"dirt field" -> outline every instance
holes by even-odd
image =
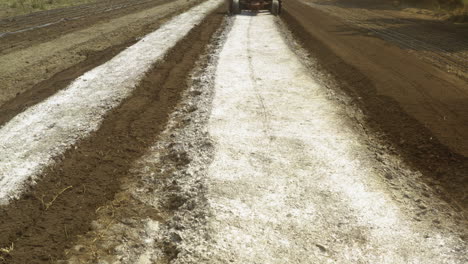
[[[439,68],[444,71],[454,73],[458,75],[466,80],[468,69],[468,42],[466,30],[468,29],[468,25],[464,24],[454,24],[441,21],[433,17],[427,15],[404,12],[394,7],[386,1],[379,1],[357,0],[350,1],[336,0],[311,0],[309,1],[301,1],[308,5],[336,17],[340,18],[344,23],[353,27],[361,33],[380,38],[403,49],[414,55]]]
[[[306,48],[318,62],[320,68],[334,76],[335,81],[352,100],[352,104],[359,105],[366,115],[363,126],[370,130],[369,133],[376,134],[390,144],[389,148],[404,157],[405,161],[423,171],[425,176],[435,180],[431,185],[446,188],[452,196],[458,197],[455,203],[464,208],[467,203],[465,193],[467,181],[468,161],[468,141],[465,137],[468,133],[468,91],[466,81],[446,72],[440,70],[420,59],[426,51],[405,49],[376,35],[363,32],[360,24],[338,19],[299,1],[289,1],[285,6],[284,18]],[[435,31],[436,27],[421,23],[417,26]],[[433,41],[432,34],[426,35],[427,43]],[[450,38],[445,44],[450,47],[453,43]],[[439,30],[439,34],[444,34],[445,30]],[[412,39],[406,39],[407,43],[412,43]],[[360,9],[353,14],[361,14]],[[340,32],[333,35],[329,32]],[[412,35],[409,30],[406,35]]]
[[[281,16],[275,17],[265,12],[229,16],[222,0],[120,0],[99,2],[0,20],[0,235],[0,263],[374,263],[466,263],[467,238],[468,144],[467,28],[448,24],[420,15],[413,17],[408,13],[366,1],[285,0]]]
[[[0,18],[12,17],[45,10],[51,10],[77,5],[81,5],[92,2],[97,2],[94,0],[0,0]]]
[[[130,0],[131,6],[106,12],[101,12],[106,6],[101,7],[101,11],[94,13],[86,11],[87,5],[82,11],[78,6],[59,11],[51,17],[32,14],[30,18],[21,21],[6,23],[2,31],[27,27],[31,25],[40,25],[61,19],[59,23],[29,31],[1,36],[0,53],[0,79],[2,83],[2,88],[0,92],[0,105],[6,105],[2,108],[1,119],[1,124],[23,109],[38,102],[64,87],[70,82],[88,70],[108,60],[143,36],[156,28],[170,17],[187,9],[199,1],[161,1],[157,0],[139,3]],[[75,20],[68,19],[76,16],[80,17]],[[27,25],[22,25],[26,21]]]

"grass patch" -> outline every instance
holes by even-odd
[[[34,12],[44,10],[49,10],[64,7],[83,4],[85,3],[95,2],[99,0],[0,0],[0,18],[10,17]]]

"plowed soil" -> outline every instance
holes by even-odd
[[[43,126],[25,119],[29,126],[41,128],[37,134],[15,125],[3,138],[9,144],[0,144],[0,148],[15,154],[24,149],[26,154],[0,156],[0,162],[12,156],[20,171],[30,156],[46,156],[32,145],[37,143],[56,149],[63,144],[62,152],[41,163],[42,167],[35,175],[24,173],[26,182],[16,198],[0,206],[0,264],[71,263],[119,263],[126,264],[161,263],[414,263],[465,263],[468,178],[468,88],[465,76],[467,47],[464,28],[421,18],[412,20],[397,12],[365,0],[285,0],[281,16],[275,17],[265,11],[228,16],[221,0],[112,0],[42,12],[0,20],[0,132],[25,112],[37,120],[52,121]],[[115,87],[109,94],[119,94],[121,86],[103,82],[101,86],[89,85],[99,79],[123,83],[116,76],[131,79],[129,93],[112,104],[86,97],[104,109],[94,130],[80,138],[81,130],[65,130],[66,126],[78,124],[77,118],[60,119],[44,118],[51,108],[59,106],[77,115],[57,113],[89,120],[95,117],[67,107],[85,101],[82,96],[70,96],[70,105],[56,99],[42,108],[32,107],[68,87],[76,79],[98,95],[109,87]],[[108,68],[94,79],[84,78],[83,74],[101,65],[161,26],[171,18],[188,11],[163,29],[167,34],[154,37],[155,42],[139,41],[148,47],[145,52],[130,53],[135,65],[148,65],[138,76],[125,58],[116,60],[120,70]],[[157,65],[139,63],[154,49],[154,42],[170,49],[169,53],[161,53]],[[172,48],[164,36],[174,35],[183,20],[192,30]],[[68,146],[50,135],[52,130],[78,140]],[[203,15],[194,23],[189,8],[203,2]],[[0,172],[4,179],[15,179],[9,163],[4,162]]]
[[[50,40],[65,34],[95,25],[95,24],[153,7],[170,2],[166,0],[138,0],[134,1],[122,0],[115,0],[113,1],[105,1],[89,4],[39,12],[17,17],[7,18],[0,20],[0,54],[4,54]]]
[[[60,22],[46,27],[41,27],[15,34],[8,34],[0,37],[0,106],[5,105],[0,111],[13,111],[0,115],[4,118],[14,115],[23,109],[42,100],[62,87],[58,85],[40,84],[57,78],[67,83],[79,76],[88,68],[99,65],[132,44],[137,40],[155,29],[169,18],[186,10],[201,1],[196,0],[190,1],[176,1],[153,0],[142,2],[127,1],[128,6],[106,12],[101,9],[113,7],[112,2],[98,8],[102,12],[89,12],[84,16],[74,19],[70,18],[82,13],[81,9],[87,10],[88,6],[78,6],[51,12],[61,18]],[[49,16],[32,14],[27,18],[14,20],[5,24],[3,30],[7,31],[15,25],[15,29],[24,28],[23,21],[37,26],[48,22]],[[21,95],[26,92],[31,93]]]
[[[134,94],[109,114],[99,130],[88,139],[82,141],[73,149],[68,151],[58,159],[56,165],[47,169],[32,191],[28,192],[20,199],[0,208],[0,245],[4,247],[13,244],[15,249],[9,254],[2,254],[5,263],[48,263],[54,260],[63,259],[65,250],[71,247],[78,235],[87,233],[91,227],[91,222],[95,219],[100,207],[113,200],[115,193],[119,190],[122,178],[130,176],[129,170],[134,161],[141,157],[158,137],[159,133],[164,129],[169,114],[179,102],[181,92],[187,87],[186,81],[190,72],[224,17],[224,13],[218,13],[210,16],[181,42],[175,46],[164,62],[154,67],[148,74]],[[156,219],[161,218],[156,211],[150,216]]]
[[[303,0],[302,2],[314,8],[339,18],[348,24],[360,29],[361,33],[377,37],[382,39],[407,51],[444,71],[450,72],[466,79],[468,78],[468,24],[455,24],[439,20],[431,16],[403,11],[384,0],[371,1],[367,0],[354,0],[350,1],[340,0]]]
[[[457,209],[465,208],[468,203],[466,195],[468,179],[468,101],[468,84],[453,74],[438,69],[406,50],[386,40],[362,31],[362,28],[348,20],[324,12],[297,0],[285,1],[283,18],[304,46],[317,61],[319,68],[330,75],[341,90],[354,100],[350,103],[358,105],[364,112],[367,117],[363,126],[367,128],[369,133],[378,135],[381,139],[390,143],[390,149],[403,157],[405,161],[421,171],[429,184],[440,190],[440,195],[451,202]],[[418,27],[433,27],[429,25],[419,24]]]

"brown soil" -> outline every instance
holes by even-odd
[[[166,12],[164,16],[132,26],[124,25],[112,36],[94,39],[90,41],[63,51],[57,60],[57,54],[41,54],[45,59],[32,63],[29,68],[24,62],[0,62],[0,67],[7,67],[13,69],[13,73],[5,74],[0,91],[0,126],[28,107],[42,101],[59,90],[64,88],[73,80],[87,71],[105,62],[124,49],[136,42],[138,38],[151,32],[170,17],[186,9],[178,10],[174,7],[174,12]],[[19,41],[28,42],[37,44],[42,41],[47,42],[51,45],[55,45],[54,38],[69,33],[72,28],[79,29],[93,24],[112,19],[138,10],[129,10],[120,10],[118,14],[109,14],[91,16],[84,20],[65,22],[47,28],[31,31],[24,34],[12,35]],[[159,5],[169,1],[163,0],[161,1],[151,1],[152,5]],[[18,47],[19,51],[28,50],[28,46]],[[6,42],[1,41],[0,48]],[[192,7],[193,2],[185,8]],[[3,75],[0,74],[0,81]]]
[[[389,143],[389,149],[422,172],[428,184],[438,191],[440,196],[460,210],[466,209],[468,205],[466,194],[468,190],[468,109],[468,87],[466,82],[450,74],[437,69],[399,47],[377,37],[369,35],[346,21],[325,13],[295,0],[284,2],[283,18],[303,45],[318,61],[319,68],[332,76],[340,90],[345,92],[366,115],[364,127],[370,135],[380,135],[381,140]]]
[[[188,1],[182,0],[169,1],[165,0],[152,0],[144,4],[131,6],[112,11],[95,14],[91,13],[86,17],[75,20],[66,20],[48,27],[2,37],[0,43],[0,88],[0,108],[3,104],[18,105],[14,100],[23,93],[41,87],[40,83],[49,80],[55,75],[65,71],[81,63],[88,65],[99,65],[109,52],[116,53],[156,28],[171,17],[186,10],[199,2],[198,0],[192,0]],[[31,20],[35,20],[36,16],[32,16]],[[40,18],[38,23],[43,23]]]
[[[17,16],[30,14],[36,12],[40,12],[46,10],[50,10],[68,7],[73,6],[81,5],[93,2],[97,2],[97,0],[59,0],[37,1],[30,1],[8,0],[2,0],[0,3],[0,19],[5,18]],[[107,1],[113,1],[109,0]]]
[[[87,55],[87,59],[63,71],[56,74],[50,78],[39,83],[23,93],[19,94],[14,98],[3,104],[0,108],[0,127],[25,109],[40,102],[54,94],[58,91],[68,86],[72,81],[98,65],[100,65],[109,60],[127,47],[135,43],[135,40],[129,40],[128,42],[110,47],[102,51],[94,52]]]
[[[113,1],[107,1],[40,12],[34,13],[27,15],[9,18],[0,20],[0,34],[6,34],[1,37],[0,48],[0,55],[4,54],[53,39],[65,34],[94,25],[97,23],[105,21],[159,5],[170,2],[169,0],[136,0],[132,1],[126,0],[117,0]],[[12,34],[6,32],[17,32]]]
[[[89,138],[80,142],[56,161],[55,165],[45,171],[33,188],[20,199],[0,208],[0,247],[14,246],[14,250],[9,253],[1,253],[5,263],[45,263],[62,258],[65,250],[74,244],[78,236],[84,234],[91,229],[91,223],[96,217],[98,208],[113,200],[120,187],[120,180],[131,175],[130,168],[133,162],[142,156],[157,139],[159,134],[165,126],[168,116],[174,109],[180,100],[181,94],[187,87],[186,80],[200,55],[204,53],[206,46],[224,18],[224,12],[218,12],[209,16],[182,41],[174,47],[164,62],[157,65],[150,71],[131,97],[126,100],[117,108],[109,113],[99,130]],[[61,78],[57,77],[48,84],[52,85]]]
[[[315,8],[337,17],[343,20],[348,24],[360,29],[362,33],[375,36],[394,44],[444,71],[454,73],[468,81],[468,29],[467,25],[459,25],[441,22],[440,20],[428,15],[408,12],[403,12],[399,9],[394,7],[383,1],[355,0],[346,1],[342,0],[313,0],[307,3]]]

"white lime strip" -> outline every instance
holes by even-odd
[[[221,4],[223,0],[210,0],[199,5],[180,15],[175,17],[154,32],[149,34],[140,41],[127,49],[106,63],[86,73],[77,79],[69,86],[43,102],[32,107],[17,116],[0,128],[0,204],[7,204],[10,199],[18,196],[25,182],[28,178],[37,176],[45,167],[54,163],[52,158],[62,154],[80,139],[84,138],[94,131],[98,129],[103,119],[104,114],[121,103],[123,99],[129,96],[139,82],[154,63],[163,59],[164,55],[196,25]]]
[[[375,155],[366,145],[366,137],[354,128],[343,105],[330,99],[327,88],[320,85],[286,44],[272,16],[266,13],[260,13],[254,16],[242,15],[237,16],[219,57],[215,82],[215,95],[208,130],[215,143],[215,152],[208,173],[206,198],[211,207],[209,219],[210,233],[209,261],[198,260],[192,263],[380,263],[466,263],[463,253],[467,246],[461,240],[434,227],[417,222],[404,214],[404,205],[393,200],[380,180],[379,169],[382,164],[374,159]],[[403,162],[397,161],[402,173],[397,177],[405,177]]]

